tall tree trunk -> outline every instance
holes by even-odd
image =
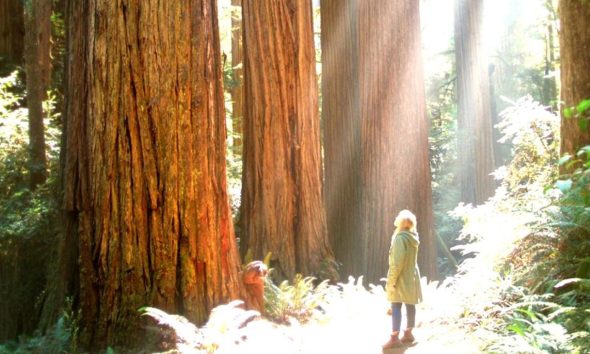
[[[242,251],[251,250],[254,258],[264,257],[267,252],[272,252],[275,270],[282,276],[291,278],[297,272],[333,278],[333,256],[328,243],[322,189],[317,80],[315,68],[315,52],[313,42],[311,0],[275,0],[271,1],[243,0],[245,77],[244,165],[241,214],[242,226]]]
[[[43,119],[43,109],[42,104],[46,97],[46,93],[51,75],[50,43],[51,35],[51,22],[52,0],[33,0],[25,5],[25,61],[27,96],[27,102],[29,117],[29,164],[30,186],[33,190],[40,184],[44,183],[47,177],[47,163],[45,141],[45,129]]]
[[[67,6],[68,33],[65,180],[64,206],[67,216],[65,236],[61,245],[60,284],[52,289],[46,316],[54,315],[66,296],[73,296],[75,309],[81,310],[81,342],[89,349],[103,348],[107,345],[132,347],[143,342],[137,308],[148,305],[185,315],[192,321],[202,324],[212,306],[238,297],[240,263],[234,236],[226,185],[224,108],[216,0],[196,0],[185,2],[147,0],[90,2],[70,0]]]
[[[590,3],[580,0],[560,0],[559,5],[560,31],[559,35],[561,55],[561,99],[565,107],[573,106],[585,99],[590,99],[590,51],[590,27],[588,23],[590,16]],[[590,131],[581,129],[576,119],[570,119],[563,117],[561,128],[561,150],[562,154],[566,153],[575,154],[578,149],[590,143]]]
[[[21,64],[23,59],[24,41],[24,36],[25,32],[24,25],[23,9],[22,0],[2,0],[0,3],[0,57],[4,58],[9,62],[17,64]]]
[[[365,274],[369,281],[376,282],[387,272],[387,254],[394,229],[394,218],[401,209],[409,209],[417,213],[421,242],[419,262],[423,274],[432,279],[437,277],[436,244],[432,230],[432,203],[428,140],[428,124],[426,115],[420,32],[419,3],[414,1],[349,1],[322,0],[323,110],[325,126],[325,154],[327,209],[329,213],[329,229],[338,261],[343,262],[343,276]]]
[[[495,187],[494,178],[490,175],[494,170],[493,133],[491,110],[488,67],[482,43],[483,38],[482,27],[483,0],[455,0],[455,48],[457,71],[458,127],[458,177],[461,188],[461,201],[468,203],[481,204],[493,195]]]
[[[233,142],[234,153],[238,156],[241,156],[242,152],[243,118],[244,106],[243,65],[243,49],[242,40],[243,36],[242,29],[242,15],[241,8],[242,0],[232,0],[232,62],[234,85],[231,90],[232,102],[232,120]]]
[[[358,17],[357,0],[321,0],[322,88],[322,109],[324,133],[324,155],[327,225],[331,244],[340,267],[339,271],[342,276],[366,274],[367,260],[366,237],[363,237],[361,207],[362,194],[361,135],[361,126],[359,84],[359,66]]]

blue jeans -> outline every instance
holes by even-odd
[[[402,303],[392,303],[392,314],[393,332],[399,332],[401,325],[402,315],[401,311]],[[411,328],[415,327],[415,320],[416,310],[415,305],[405,304],[406,308],[407,316],[407,328]]]

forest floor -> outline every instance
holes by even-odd
[[[457,321],[461,314],[457,312],[456,302],[449,301],[453,287],[439,287],[435,284],[425,285],[425,302],[417,306],[417,327],[414,332],[417,341],[412,345],[383,351],[382,346],[389,338],[391,331],[391,318],[387,313],[389,305],[381,285],[367,291],[363,286],[350,281],[335,292],[324,308],[323,317],[302,325],[294,321],[289,325],[280,325],[264,320],[254,320],[233,334],[225,333],[222,341],[217,341],[215,353],[256,353],[321,354],[325,353],[394,354],[446,353],[461,354],[481,353],[482,343],[473,330],[465,328],[465,321]],[[227,328],[226,324],[216,325],[221,328]]]
[[[398,354],[406,353],[411,354],[443,353],[464,354],[481,353],[476,337],[472,339],[472,335],[464,332],[466,331],[451,327],[446,327],[434,324],[421,324],[423,325],[415,330],[416,341],[413,345],[396,348],[388,350],[383,350],[379,348],[370,352],[373,353]]]

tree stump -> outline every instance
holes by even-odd
[[[253,261],[247,264],[242,274],[242,280],[246,290],[246,296],[245,301],[247,309],[259,311],[262,315],[264,312],[264,288],[266,276],[268,273],[268,267],[261,261]]]

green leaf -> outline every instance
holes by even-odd
[[[584,113],[590,109],[590,99],[586,99],[586,100],[581,101],[576,108],[576,109],[579,114],[583,114]]]
[[[512,324],[508,326],[507,327],[508,330],[511,331],[520,336],[524,336],[525,334],[525,332],[523,328],[519,324],[515,323]]]
[[[565,193],[572,189],[571,188],[573,183],[571,179],[567,179],[569,180],[559,180],[555,183],[555,187],[559,189],[562,193]]]
[[[569,153],[566,153],[559,159],[558,164],[561,166],[570,161],[572,157]]]
[[[590,157],[590,145],[588,145],[583,147],[577,152],[577,156],[580,157],[585,154],[587,156],[585,157]]]
[[[568,107],[563,109],[563,114],[565,118],[569,119],[573,117],[573,109]]]
[[[581,130],[584,131],[588,130],[588,126],[589,124],[587,119],[582,118],[578,120],[578,125]]]

